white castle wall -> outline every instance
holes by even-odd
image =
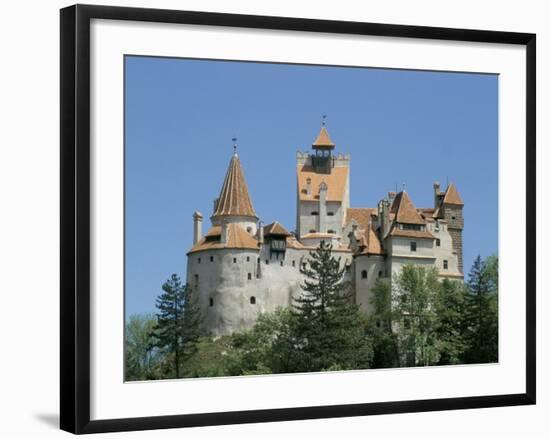
[[[374,310],[371,302],[372,296],[372,289],[378,279],[386,277],[386,264],[384,256],[378,255],[360,255],[355,258],[353,274],[356,294],[356,303],[366,314]],[[363,278],[362,274],[364,270],[367,272],[367,279]]]
[[[309,250],[287,249],[284,258],[270,255],[269,246],[265,245],[259,250],[219,249],[196,252],[189,255],[188,260],[187,280],[198,300],[205,319],[204,323],[206,330],[214,335],[220,335],[247,330],[253,326],[259,313],[272,312],[281,307],[286,308],[290,306],[294,297],[299,297],[304,276],[300,272],[300,265],[308,260]],[[335,252],[335,257],[341,257],[341,266],[351,264],[352,258],[350,252]],[[198,284],[195,282],[198,274]],[[251,303],[252,296],[255,303]]]
[[[434,242],[434,256],[436,257],[435,266],[441,273],[451,273],[455,274],[459,273],[458,260],[458,256],[452,246],[452,239],[445,222],[440,222],[439,226],[437,227],[435,222],[427,224],[427,230],[440,240],[440,244],[439,248]],[[448,260],[448,269],[444,270],[444,260]]]

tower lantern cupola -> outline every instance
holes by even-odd
[[[330,174],[332,167],[332,157],[331,153],[335,146],[330,137],[326,128],[326,115],[324,115],[320,132],[312,145],[312,147],[315,152],[312,156],[312,164],[316,172],[321,173]]]

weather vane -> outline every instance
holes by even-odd
[[[233,145],[234,154],[236,154],[237,144],[237,137],[233,137],[232,139]]]
[[[325,126],[326,124],[326,120],[327,116],[328,115],[324,114],[322,116],[322,126]]]

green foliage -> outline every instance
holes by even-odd
[[[468,346],[463,356],[464,363],[486,363],[498,361],[498,259],[494,256],[487,258],[484,262],[479,255],[474,262],[469,275],[467,302],[467,310],[465,314],[466,324],[466,338]]]
[[[357,306],[352,302],[353,292],[349,283],[344,281],[345,269],[340,267],[340,262],[332,256],[332,247],[330,243],[321,242],[317,249],[311,253],[306,266],[302,271],[306,278],[302,286],[303,293],[295,299],[294,308],[292,312],[294,339],[297,343],[295,347],[295,371],[318,371],[330,369],[337,364],[344,370],[368,368],[372,359],[372,347],[370,341],[366,336],[366,323]]]
[[[438,363],[439,365],[458,364],[462,362],[462,355],[467,346],[467,341],[465,335],[465,315],[467,307],[466,298],[467,291],[464,285],[460,282],[444,279],[439,289],[437,299],[434,305],[438,320],[436,328],[436,335],[438,340],[440,357]]]
[[[399,361],[401,366],[424,366],[436,364],[439,358],[439,349],[436,331],[438,320],[434,304],[436,300],[440,286],[435,269],[418,266],[407,265],[402,268],[401,272],[394,280],[393,312],[399,353]]]
[[[163,376],[168,373],[170,377],[178,378],[182,376],[182,366],[197,350],[196,346],[202,331],[202,315],[189,286],[183,284],[177,275],[173,274],[168,281],[162,285],[163,293],[157,298],[156,305],[158,310],[157,317],[157,323],[151,332],[151,346],[159,348],[166,357],[171,359],[172,370],[165,364],[162,370]]]
[[[373,342],[374,356],[372,367],[417,366],[493,362],[498,360],[498,257],[492,256],[483,261],[479,258],[474,262],[468,284],[445,279],[441,282],[437,280],[436,270],[411,265],[403,267],[400,275],[394,277],[391,289],[389,283],[378,281],[373,290],[372,303],[374,311],[368,320],[368,332]]]
[[[331,244],[322,243],[310,256],[302,272],[305,276],[301,292],[290,309],[278,309],[274,312],[260,314],[253,328],[246,332],[215,338],[204,336],[202,329],[202,315],[190,288],[174,275],[162,286],[163,292],[156,301],[157,315],[132,315],[126,325],[126,380],[141,380],[180,377],[206,377],[345,370],[356,369],[494,362],[498,360],[498,257],[492,256],[483,261],[479,256],[472,266],[467,284],[446,279],[441,282],[434,269],[410,265],[403,267],[401,273],[390,280],[377,280],[372,292],[373,313],[365,317],[353,301],[353,291],[338,260],[333,257]]]
[[[392,329],[394,316],[392,309],[392,301],[391,286],[389,282],[377,279],[372,292],[372,304],[374,309],[374,313],[368,317],[367,330],[368,335],[373,344],[373,353],[372,368],[389,368],[399,366],[398,341],[396,336]]]
[[[125,350],[125,379],[129,381],[144,380],[155,379],[155,372],[161,359],[158,350],[151,347],[149,336],[156,322],[155,315],[139,315],[135,314],[130,316],[126,323],[125,334],[126,349]]]

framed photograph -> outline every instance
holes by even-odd
[[[76,5],[61,10],[61,428],[73,434],[535,404],[535,131],[535,34],[165,10]]]

